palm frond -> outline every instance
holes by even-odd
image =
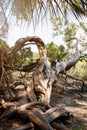
[[[46,17],[48,15],[52,16],[50,17],[57,16],[64,16],[64,18],[66,18],[68,14],[69,10],[73,13],[76,18],[78,18],[83,15],[87,12],[87,4],[86,0],[0,0],[2,4],[4,7],[4,12],[9,11],[11,17],[10,17],[11,19],[12,15],[16,17],[16,19],[22,21],[24,20],[29,22],[33,20],[34,23],[38,23],[38,21],[44,17]]]

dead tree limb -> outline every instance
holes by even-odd
[[[14,46],[9,53],[9,54],[13,54],[15,53],[22,48],[27,45],[33,44],[37,45],[38,51],[39,51],[40,59],[34,63],[33,62],[32,67],[29,67],[28,65],[28,70],[34,69],[32,81],[32,86],[33,84],[32,89],[33,87],[32,91],[35,92],[33,95],[35,94],[36,97],[38,101],[44,102],[48,104],[50,103],[50,99],[52,87],[53,82],[57,79],[57,74],[64,72],[68,70],[74,66],[78,61],[80,58],[80,52],[77,48],[76,46],[76,49],[75,56],[71,59],[65,62],[57,62],[57,61],[53,63],[47,58],[46,49],[44,42],[38,37],[24,37],[26,38],[22,38],[16,41],[15,46]],[[23,69],[27,67],[23,67],[19,69],[22,71],[26,71],[26,69]],[[31,101],[33,101],[32,99],[31,97]],[[31,64],[29,65],[31,66]],[[30,94],[30,91],[29,92]]]
[[[53,122],[52,124],[53,128],[55,128],[57,130],[68,130],[70,129],[65,126],[63,126],[57,123],[58,122]]]
[[[17,104],[19,103],[9,102],[2,101],[0,105],[2,106],[0,107],[6,111],[0,116],[0,120],[2,120],[6,118],[6,119],[13,115],[14,113],[18,111],[18,112],[33,108],[38,108],[44,111],[45,111],[50,108],[49,107],[49,106],[43,103],[37,102],[28,103],[20,106]],[[8,110],[8,108],[9,108],[9,109]]]
[[[53,129],[49,123],[46,119],[47,118],[43,118],[45,117],[40,113],[41,112],[37,110],[39,109],[34,108],[29,111],[23,111],[19,113],[22,114],[23,114],[27,116],[30,120],[32,122],[39,126],[40,129],[41,127],[41,130],[53,130]]]
[[[46,57],[46,51],[44,42],[38,37],[33,36],[35,37],[30,37],[28,36],[24,38],[20,38],[20,39],[16,41],[15,46],[13,47],[9,53],[10,54],[14,54],[19,50],[25,46],[32,44],[38,45],[37,46],[39,51],[40,57],[40,59]]]
[[[62,112],[61,113],[58,111],[58,107],[55,107],[48,109],[44,114],[45,117],[50,123],[60,116]],[[63,110],[63,112],[64,112],[64,111]]]
[[[29,130],[33,128],[34,127],[32,123],[26,123],[28,124],[22,125],[20,127],[14,128],[9,129],[11,130],[27,130],[28,129]]]
[[[83,79],[73,76],[72,76],[68,74],[64,73],[62,74],[67,75],[65,76],[73,79],[74,79],[74,80],[82,82],[81,91],[84,92],[85,82]]]
[[[63,73],[68,70],[70,69],[79,61],[80,57],[80,51],[78,50],[73,58],[65,62],[57,62],[56,64],[56,68],[57,74],[62,73]]]
[[[34,70],[32,79],[31,83],[28,83],[30,84],[26,86],[30,86],[31,86],[29,90],[29,87],[28,87],[27,92],[28,98],[29,96],[31,103],[32,101],[36,101],[45,102],[46,104],[50,104],[50,98],[51,94],[52,86],[55,80],[57,80],[57,76],[58,74],[66,71],[73,67],[78,61],[80,57],[80,51],[76,48],[75,56],[71,59],[67,61],[63,62],[60,62],[54,61],[54,63],[47,58],[47,54],[45,45],[43,41],[38,37],[32,37],[26,36],[28,37],[22,38],[17,40],[14,47],[8,52],[8,55],[14,55],[18,51],[25,46],[33,44],[37,46],[39,52],[40,58],[39,60],[34,63],[31,64],[27,67],[23,67],[19,68],[20,71],[24,71],[29,70],[29,71]]]

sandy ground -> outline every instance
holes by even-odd
[[[64,95],[60,95],[56,90],[57,89],[53,88],[51,99],[51,104],[52,106],[56,106],[56,105],[67,110],[73,114],[74,116],[75,121],[78,122],[78,126],[80,122],[81,123],[82,123],[84,127],[84,129],[76,129],[79,130],[87,130],[87,92],[82,93],[84,94],[81,93],[83,97],[83,98],[80,97],[75,90],[67,90],[65,94]]]

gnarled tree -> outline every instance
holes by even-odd
[[[1,70],[0,80],[2,84],[2,86],[4,81],[7,87],[8,85],[8,81],[9,83],[10,79],[8,75],[9,70],[15,70],[23,72],[33,72],[32,77],[31,79],[26,81],[27,82],[17,82],[14,84],[13,85],[13,90],[15,90],[15,93],[17,96],[12,95],[15,97],[13,98],[17,98],[18,95],[18,99],[19,100],[9,100],[12,102],[7,102],[3,99],[0,99],[0,106],[3,111],[4,111],[0,116],[0,120],[6,119],[4,120],[6,120],[11,117],[14,119],[15,115],[15,113],[19,119],[20,116],[20,120],[27,119],[27,123],[23,124],[17,128],[12,128],[12,130],[25,129],[29,128],[30,129],[34,128],[35,130],[39,129],[42,130],[46,129],[47,130],[60,129],[65,130],[69,130],[67,127],[63,126],[62,126],[54,119],[61,121],[60,119],[64,119],[65,120],[70,119],[72,115],[69,112],[60,110],[59,106],[51,108],[50,103],[50,101],[52,86],[57,84],[57,79],[58,74],[63,73],[71,68],[77,63],[80,58],[80,51],[76,48],[75,56],[71,59],[67,61],[63,62],[59,62],[54,60],[51,60],[47,57],[45,44],[44,43],[39,37],[30,37],[28,36],[17,40],[14,46],[11,50],[6,52],[2,51],[0,51],[1,58],[0,59],[0,72]],[[14,55],[20,50],[24,47],[31,44],[33,44],[37,45],[40,57],[38,60],[28,65],[23,66],[19,68],[9,65],[9,61],[7,59],[9,56],[10,54],[14,59]],[[25,86],[26,87],[19,91],[14,88],[20,84]]]
[[[26,72],[26,71],[31,72],[33,70],[34,70],[33,73],[32,81],[27,83],[28,87],[28,89],[29,97],[31,101],[38,101],[36,100],[47,103],[48,104],[50,104],[50,98],[51,94],[52,86],[54,83],[54,81],[57,81],[57,77],[59,73],[62,73],[68,70],[74,66],[78,61],[80,58],[80,51],[77,49],[76,48],[75,56],[71,59],[67,61],[63,62],[54,61],[47,58],[46,49],[44,42],[38,37],[24,37],[26,38],[22,38],[16,41],[15,46],[10,50],[9,54],[13,55],[19,50],[25,46],[32,44],[33,44],[37,45],[40,57],[40,59],[35,62],[28,65],[22,67],[18,69],[18,70]],[[29,96],[32,95],[33,94],[34,96]],[[30,89],[31,86],[31,91]]]

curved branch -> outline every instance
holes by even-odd
[[[19,114],[22,114],[23,116],[23,114],[28,117],[30,121],[38,126],[40,126],[38,127],[42,130],[53,130],[53,129],[49,123],[46,119],[41,112],[41,111],[36,108],[32,108],[32,109],[29,110],[31,111],[19,111]]]
[[[75,56],[71,59],[65,62],[56,62],[56,70],[57,74],[61,73],[70,69],[77,63],[80,58],[80,51],[78,50],[76,50],[76,52]]]
[[[82,52],[78,50],[79,39],[75,37],[71,37],[73,38],[67,39],[67,41],[74,40],[76,40],[76,43],[75,54],[73,58],[65,62],[56,62],[56,68],[55,69],[57,74],[62,73],[70,69],[77,63],[80,58],[80,53]]]
[[[38,37],[34,36],[30,37],[28,36],[24,38],[20,38],[20,39],[16,41],[15,45],[11,50],[9,53],[10,54],[14,54],[19,50],[25,46],[32,44],[37,45],[38,51],[39,51],[40,59],[45,58],[46,58],[46,48],[44,42]]]

